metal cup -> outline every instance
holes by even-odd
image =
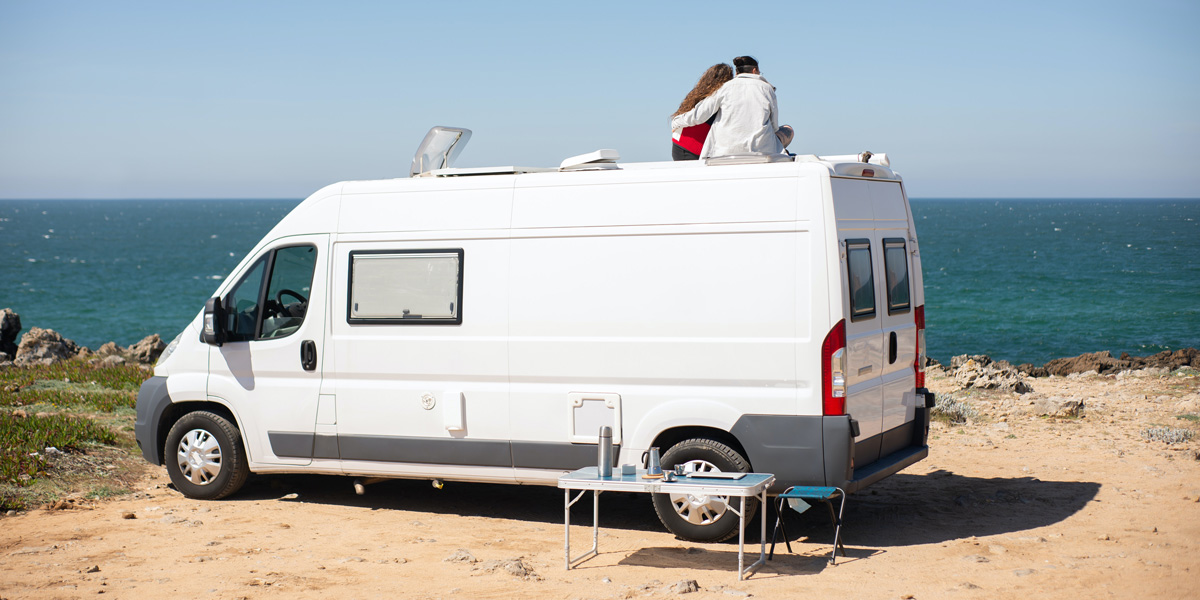
[[[643,454],[643,458],[646,462],[647,474],[652,476],[657,475],[662,475],[663,473],[661,466],[659,448],[657,447],[651,447],[647,452]]]

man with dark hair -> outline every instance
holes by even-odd
[[[779,132],[777,100],[774,87],[763,78],[758,68],[758,62],[751,56],[739,56],[733,60],[737,75],[713,94],[698,103],[692,110],[674,117],[671,124],[673,130],[704,123],[716,115],[700,155],[701,158],[748,153],[781,153],[784,147]]]
[[[733,59],[734,66],[737,74],[741,74],[745,73],[752,74],[759,74],[757,60],[750,56],[741,56]]]

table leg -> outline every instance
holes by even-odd
[[[752,574],[761,566],[765,564],[766,560],[766,546],[765,542],[766,520],[766,491],[764,490],[758,497],[760,500],[760,554],[759,559],[747,567],[743,568],[744,560],[744,530],[745,526],[744,519],[746,496],[742,499],[743,508],[741,516],[741,529],[739,533],[739,581],[744,580],[745,576]]]
[[[564,520],[565,518],[564,549],[566,570],[570,570],[573,563],[578,563],[591,556],[598,555],[598,502],[599,490],[593,490],[594,513],[593,518],[593,546],[589,551],[573,559],[570,555],[570,537],[569,533],[570,523],[570,509],[572,505],[580,500],[587,490],[583,490],[572,500],[569,489],[564,489],[565,497]]]
[[[765,564],[765,541],[766,519],[767,498],[765,488],[761,495],[760,503],[761,519],[760,548],[760,559],[756,564]]]
[[[745,512],[746,496],[741,496],[741,510],[739,514],[739,546],[738,565],[739,581],[744,580],[745,571],[743,570],[744,560],[744,544],[745,522]]]
[[[564,520],[565,524],[564,531],[564,536],[565,542],[564,544],[565,566],[566,571],[570,569],[570,508],[571,507],[570,496],[571,491],[568,489],[564,489],[565,498],[564,499]]]

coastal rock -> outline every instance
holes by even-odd
[[[151,334],[135,344],[129,347],[128,352],[131,359],[143,364],[153,364],[165,349],[166,345],[162,340],[158,334]]]
[[[114,342],[110,341],[102,345],[95,353],[96,354],[103,357],[114,355],[120,355],[123,351],[121,347]]]
[[[21,329],[20,317],[16,312],[9,308],[5,308],[0,311],[0,353],[6,354],[10,360],[16,357],[18,347],[15,342]]]
[[[1073,398],[1064,398],[1056,396],[1045,398],[1034,399],[1033,410],[1037,415],[1059,417],[1078,417],[1085,404],[1082,400]]]
[[[1200,368],[1200,350],[1193,348],[1185,348],[1174,351],[1165,351],[1144,357],[1130,357],[1127,353],[1123,353],[1120,359],[1132,361],[1134,369],[1157,368],[1163,368],[1171,371],[1186,366]]]
[[[950,364],[950,370],[955,371],[970,361],[981,367],[986,367],[992,363],[992,359],[987,355],[965,355],[952,356]]]
[[[1037,367],[1030,363],[1023,363],[1016,367],[1019,372],[1029,377],[1048,377],[1049,373],[1045,367]]]
[[[113,354],[106,356],[99,360],[99,365],[103,367],[113,367],[122,365],[126,363],[126,361],[122,356]]]
[[[1130,360],[1114,359],[1109,351],[1103,351],[1092,353],[1087,353],[1074,357],[1054,359],[1046,363],[1044,367],[1050,375],[1065,376],[1077,373],[1083,373],[1094,371],[1099,374],[1113,373],[1134,368],[1134,362]]]
[[[53,330],[33,327],[21,339],[14,362],[18,366],[41,364],[48,365],[71,358],[78,354],[80,348],[74,342],[63,337]]]
[[[1006,361],[993,362],[990,357],[983,355],[960,355],[952,358],[951,363],[952,373],[956,384],[964,388],[995,389],[1014,392],[1021,394],[1032,392],[1033,388],[1026,382],[1021,372]]]
[[[678,594],[684,594],[696,592],[700,590],[700,587],[697,581],[693,579],[683,580],[667,587],[666,591]]]
[[[1144,357],[1135,357],[1123,352],[1119,358],[1113,358],[1110,352],[1106,351],[1088,353],[1073,357],[1053,359],[1045,364],[1044,369],[1049,375],[1066,376],[1082,373],[1095,372],[1102,375],[1116,373],[1129,370],[1142,370],[1161,369],[1167,372],[1183,367],[1193,367],[1200,368],[1200,351],[1195,348],[1184,348],[1173,351],[1164,351]],[[1036,369],[1024,370],[1025,364],[1020,367],[1023,372],[1034,373]]]

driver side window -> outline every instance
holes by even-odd
[[[265,303],[266,308],[259,339],[284,337],[296,331],[303,322],[307,309],[316,258],[316,248],[312,246],[297,246],[278,249],[276,252]]]
[[[253,339],[260,310],[260,302],[263,274],[269,256],[264,256],[258,260],[245,276],[234,287],[224,300],[225,311],[228,321],[225,326],[227,341],[232,342],[246,341]]]
[[[226,328],[228,341],[235,342],[286,337],[300,328],[306,314],[316,259],[316,247],[309,245],[278,248],[260,258],[233,288],[224,301],[229,321]]]

